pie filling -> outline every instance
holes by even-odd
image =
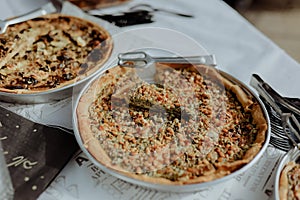
[[[108,82],[100,81],[102,85],[95,96],[88,109],[90,127],[93,137],[108,156],[110,161],[110,168],[121,169],[127,173],[154,178],[161,178],[173,182],[183,183],[203,177],[211,177],[201,181],[218,178],[214,175],[223,176],[230,173],[248,162],[238,162],[245,158],[246,152],[254,146],[260,128],[254,121],[250,111],[252,107],[245,109],[233,91],[225,87],[219,79],[213,78],[206,74],[202,74],[186,68],[159,71],[156,77],[156,84],[150,84],[140,79],[136,74],[129,70],[118,74],[109,71],[103,76],[110,76]],[[89,139],[85,143],[89,150]]]

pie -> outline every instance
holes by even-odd
[[[80,18],[59,14],[50,14],[17,24],[9,26],[6,32],[0,35],[0,91],[12,93],[32,93],[44,91],[62,87],[82,79],[97,71],[107,60],[111,53],[113,45],[111,36],[105,29],[94,23]]]
[[[84,0],[86,1],[78,0],[68,0],[72,3],[76,5],[82,9],[84,10],[88,10],[101,8],[106,7],[113,6],[117,5],[122,4],[129,1],[130,0]]]
[[[157,63],[153,82],[148,83],[140,75],[139,69],[126,68],[117,66],[110,69],[92,83],[83,93],[79,99],[76,109],[76,115],[78,131],[82,139],[83,145],[96,160],[108,168],[129,177],[151,183],[178,185],[206,182],[223,177],[235,171],[250,162],[257,154],[264,144],[267,132],[267,122],[259,104],[251,95],[247,93],[238,85],[225,78],[213,68],[203,65],[169,64]]]
[[[281,173],[279,183],[279,192],[280,200],[289,200],[300,199],[300,164],[293,161],[291,161],[286,164]]]

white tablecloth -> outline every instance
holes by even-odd
[[[260,32],[234,10],[221,0],[183,0],[154,0],[148,1],[134,0],[121,6],[93,11],[93,13],[113,13],[127,11],[131,6],[141,3],[151,4],[155,8],[161,8],[193,15],[193,18],[187,18],[161,12],[155,12],[152,23],[114,29],[114,35],[122,34],[126,31],[143,33],[140,39],[145,38],[153,47],[158,44],[152,41],[162,40],[160,48],[165,48],[181,54],[192,53],[196,54],[203,50],[200,46],[204,47],[208,52],[216,55],[219,68],[249,85],[251,74],[256,73],[283,95],[293,97],[300,97],[300,78],[300,65],[269,39]],[[269,146],[263,157],[248,171],[218,186],[211,187],[204,191],[185,194],[165,193],[148,190],[129,184],[105,173],[89,161],[83,153],[76,155],[63,170],[46,191],[41,195],[40,199],[156,199],[236,199],[243,200],[272,198],[272,194],[274,183],[274,171],[283,153]],[[71,105],[67,104],[68,99],[55,105],[53,110],[51,103],[37,108],[33,114],[22,113],[23,109],[31,109],[30,106],[11,107],[11,109],[37,121],[49,124],[56,124],[68,127],[72,127]],[[48,0],[13,0],[2,0],[0,8],[0,18],[5,19],[25,12],[43,5]],[[183,37],[187,41],[176,40],[172,37],[160,37],[160,33],[172,33]],[[46,115],[41,114],[48,109],[52,111]],[[60,119],[55,116],[64,116],[65,120]],[[192,40],[193,44],[187,45]]]

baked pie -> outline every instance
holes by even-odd
[[[284,167],[281,173],[279,181],[279,192],[280,200],[295,200],[300,199],[300,164],[295,162],[296,161],[289,161]]]
[[[34,93],[62,87],[82,79],[88,76],[98,70],[110,56],[113,45],[111,36],[105,29],[94,23],[80,18],[59,14],[51,14],[43,16],[17,24],[9,26],[6,32],[0,35],[0,91],[12,93]]]
[[[154,77],[155,83],[149,83],[140,78],[138,69],[126,68],[117,66],[108,70],[97,79],[92,82],[79,98],[76,110],[77,127],[84,147],[103,166],[129,177],[147,182],[171,185],[179,185],[206,182],[223,177],[235,171],[250,162],[261,149],[265,142],[268,128],[266,119],[258,102],[238,85],[225,78],[213,68],[203,65],[169,64],[157,63]]]

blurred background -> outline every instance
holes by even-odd
[[[223,0],[236,10],[247,19],[258,29],[262,32],[284,50],[292,57],[300,63],[300,0]]]

